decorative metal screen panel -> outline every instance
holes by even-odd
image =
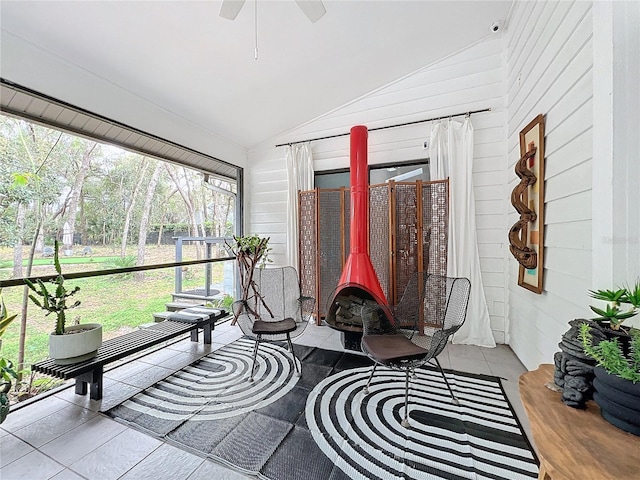
[[[344,263],[343,239],[344,229],[341,221],[343,214],[343,190],[318,190],[319,224],[319,233],[318,237],[319,249],[319,263],[318,308],[321,316],[326,315],[327,304],[330,300],[331,295],[338,284]]]
[[[449,180],[438,180],[440,181],[424,182],[422,189],[423,235],[424,254],[423,271],[430,273],[446,276],[447,272],[449,201]]]
[[[350,233],[351,229],[350,227],[351,209],[350,207],[351,203],[350,188],[343,188],[344,208],[344,212],[343,229],[344,233],[343,237],[344,245],[344,251],[347,255],[350,250]],[[346,261],[346,256],[345,257],[343,261]]]
[[[415,272],[419,271],[419,257],[422,253],[422,242],[418,241],[419,218],[418,213],[418,184],[414,183],[398,183],[394,184],[395,204],[395,253],[394,257],[395,279],[395,302],[400,299],[409,281]]]
[[[317,257],[318,247],[317,243],[316,208],[316,191],[305,191],[299,193],[299,267],[301,287],[301,295],[317,298]]]
[[[369,242],[370,258],[382,289],[388,301],[393,302],[390,296],[391,290],[390,253],[390,221],[389,214],[390,188],[388,184],[374,185],[369,187]]]
[[[422,194],[423,236],[424,252],[423,271],[445,277],[447,273],[448,239],[448,184],[448,180],[423,183]],[[432,315],[425,315],[425,327],[433,326],[440,327],[444,319],[444,313],[446,309],[446,282],[431,282],[427,296],[429,303],[425,307]]]
[[[446,276],[447,268],[448,217],[448,180],[443,181],[394,183],[369,186],[369,246],[371,260],[385,295],[391,304],[399,301],[412,274],[417,270]],[[302,294],[315,297],[319,316],[324,317],[328,312],[328,302],[338,284],[350,245],[350,189],[319,189],[300,193],[300,265]]]

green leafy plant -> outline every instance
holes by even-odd
[[[582,342],[585,353],[597,361],[598,365],[602,366],[607,372],[618,377],[629,380],[635,383],[640,381],[640,330],[634,329],[630,330],[631,341],[628,355],[625,355],[617,338],[609,340],[602,340],[598,343],[594,344],[590,326],[586,323],[581,325],[580,332],[580,338]]]
[[[0,393],[7,393],[11,386],[12,379],[17,379],[17,372],[14,370],[13,363],[9,360],[3,357],[0,357]]]
[[[76,300],[71,306],[67,304],[68,299],[81,289],[77,286],[69,291],[64,284],[65,280],[61,270],[58,254],[58,243],[56,240],[54,248],[54,266],[58,276],[48,282],[56,286],[50,292],[43,280],[37,279],[37,285],[29,280],[25,279],[27,286],[36,294],[43,298],[41,302],[35,295],[29,293],[29,298],[39,307],[46,311],[48,315],[52,313],[56,315],[56,321],[54,335],[62,335],[65,333],[66,315],[66,310],[79,306],[81,302]]]
[[[9,315],[0,289],[0,338],[7,329],[11,323],[17,316],[17,314]]]
[[[217,298],[209,302],[207,302],[207,306],[214,308],[226,309],[229,312],[234,301],[234,298],[230,295],[225,293],[221,298]]]
[[[640,313],[640,279],[638,279],[633,286],[626,286],[613,290],[589,290],[590,297],[608,302],[605,309],[602,309],[594,306],[590,306],[591,310],[599,316],[592,319],[598,322],[609,322],[611,329],[615,330],[619,330],[623,321]],[[621,304],[627,304],[631,306],[628,310],[621,309]]]
[[[65,381],[58,379],[40,375],[33,371],[25,369],[21,372],[23,380],[16,385],[16,394],[18,401],[23,401],[62,385]]]
[[[0,424],[4,421],[9,412],[10,404],[8,394],[12,386],[13,380],[18,378],[17,372],[13,369],[13,363],[9,360],[0,356]],[[8,311],[5,305],[0,288],[0,349],[1,347],[1,337],[7,329],[11,322],[15,319],[17,315],[9,315]]]
[[[17,374],[13,368],[12,362],[0,356],[0,424],[4,421],[9,413],[10,407],[10,402],[8,394],[12,386],[12,381],[18,378]]]
[[[121,257],[111,257],[104,262],[103,268],[108,269],[127,268],[136,266],[136,255],[126,255]],[[113,275],[112,274],[112,278],[116,279],[117,278],[123,279],[132,277],[133,274],[131,272]]]
[[[266,263],[271,263],[272,261],[269,257],[269,252],[273,249],[268,246],[270,238],[268,237],[261,237],[256,234],[240,236],[233,236],[234,243],[225,242],[232,252],[236,257],[240,256],[251,257],[255,259],[255,266],[265,267]]]

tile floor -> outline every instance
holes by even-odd
[[[251,478],[123,425],[100,413],[118,404],[123,400],[197,359],[239,338],[240,329],[227,323],[216,326],[212,345],[195,344],[185,339],[116,366],[105,373],[103,399],[97,402],[75,394],[72,385],[42,399],[25,404],[14,410],[0,428],[0,479],[5,480],[117,480],[181,480],[238,480]],[[529,426],[518,394],[518,377],[526,370],[508,346],[500,345],[494,349],[462,345],[449,345],[439,357],[441,367],[502,377],[505,391],[530,439]],[[332,350],[342,350],[339,333],[326,327],[311,325],[295,343]]]

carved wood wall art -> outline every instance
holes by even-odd
[[[518,285],[531,291],[540,294],[543,289],[544,225],[544,115],[539,115],[520,132],[520,151],[521,157],[515,167],[516,174],[521,180],[512,192],[511,201],[514,207],[520,216],[519,220],[512,226],[508,234],[511,252],[519,263]]]
[[[534,173],[526,167],[531,158],[535,157],[536,149],[535,147],[530,150],[516,163],[515,170],[517,175],[521,180],[512,192],[511,199],[512,204],[520,215],[520,219],[512,226],[509,232],[510,251],[519,263],[527,269],[535,268],[537,265],[537,252],[531,248],[527,246],[527,227],[530,222],[534,222],[537,218],[536,212],[528,207],[527,202],[527,191],[529,187],[536,183],[537,179]]]

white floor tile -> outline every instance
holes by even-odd
[[[68,406],[59,411],[54,413],[20,429],[15,432],[16,436],[37,448],[62,435],[91,419],[96,416],[96,413],[72,404],[68,404]]]
[[[175,351],[190,353],[190,354],[202,356],[205,355],[218,348],[220,348],[216,345],[220,343],[217,340],[215,333],[212,339],[213,344],[205,344],[201,341],[197,342],[192,342],[188,340],[171,345],[171,347],[167,347]]]
[[[186,352],[180,352],[175,355],[156,365],[163,367],[171,369],[175,371],[180,369],[198,360],[203,355],[197,354],[193,354]]]
[[[28,454],[34,450],[34,448],[20,439],[8,433],[7,435],[3,436],[0,443],[0,468]]]
[[[5,421],[2,425],[3,429],[9,432],[13,432],[64,408],[69,406],[69,402],[53,396],[23,406],[17,410],[13,408]]]
[[[515,362],[520,363],[519,359],[516,356],[508,345],[496,345],[496,348],[485,348],[479,347],[483,355],[488,362],[507,363]]]
[[[446,353],[447,352],[443,352],[437,357],[438,361],[443,369],[450,369],[451,365],[449,357]]]
[[[120,379],[120,381],[128,385],[141,388],[146,388],[165,378],[174,373],[175,370],[154,365],[146,364],[146,369],[130,375],[128,375]]]
[[[452,369],[464,372],[489,375],[493,375],[487,363],[484,359],[480,360],[467,358],[461,358],[454,356],[450,356],[450,364]]]
[[[73,463],[82,458],[120,433],[127,427],[111,419],[100,415],[98,415],[87,422],[63,435],[44,445],[40,450],[65,466],[69,466]]]
[[[187,478],[203,463],[203,459],[197,456],[177,448],[171,445],[164,444],[125,474],[120,480],[174,480]]]
[[[187,480],[249,480],[255,478],[247,476],[211,461],[205,460],[192,475],[189,476]]]
[[[0,479],[5,480],[45,480],[49,479],[58,473],[64,470],[64,466],[56,462],[39,451],[35,450],[14,462],[10,463],[4,467],[0,468]]]
[[[132,429],[126,430],[91,452],[71,465],[70,468],[90,480],[114,480],[118,478],[144,459],[152,452],[162,445],[161,441]]]
[[[319,347],[324,349],[338,351],[343,351],[345,350],[341,341],[338,336],[331,336],[319,345]]]
[[[455,357],[455,358],[467,360],[477,360],[486,361],[481,348],[474,345],[469,345],[453,344],[449,343],[446,348],[446,350],[451,360]]]
[[[178,355],[185,353],[179,351],[167,348],[153,352],[140,358],[140,361],[151,364],[158,365],[175,357]]]
[[[489,362],[489,366],[491,370],[492,374],[500,377],[517,385],[520,376],[527,371],[525,367],[517,361],[516,362],[506,363],[495,363]]]
[[[293,344],[302,345],[313,347],[318,347],[327,340],[326,337],[320,337],[313,335],[303,335],[293,340]]]
[[[104,376],[111,380],[124,381],[131,376],[149,369],[149,364],[139,360],[134,361],[130,362],[111,370],[105,372]]]
[[[121,382],[104,377],[103,390],[103,398],[100,400],[91,400],[89,394],[85,395],[76,395],[73,386],[55,395],[69,402],[94,412],[105,411],[119,404],[125,399],[130,397],[141,391],[141,388],[125,384]]]
[[[221,343],[226,344],[230,343],[244,336],[239,328],[236,330],[232,330],[222,333],[216,333],[213,340],[217,343]]]
[[[50,480],[87,480],[83,477],[82,477],[68,468],[66,468],[59,473],[49,479]]]

